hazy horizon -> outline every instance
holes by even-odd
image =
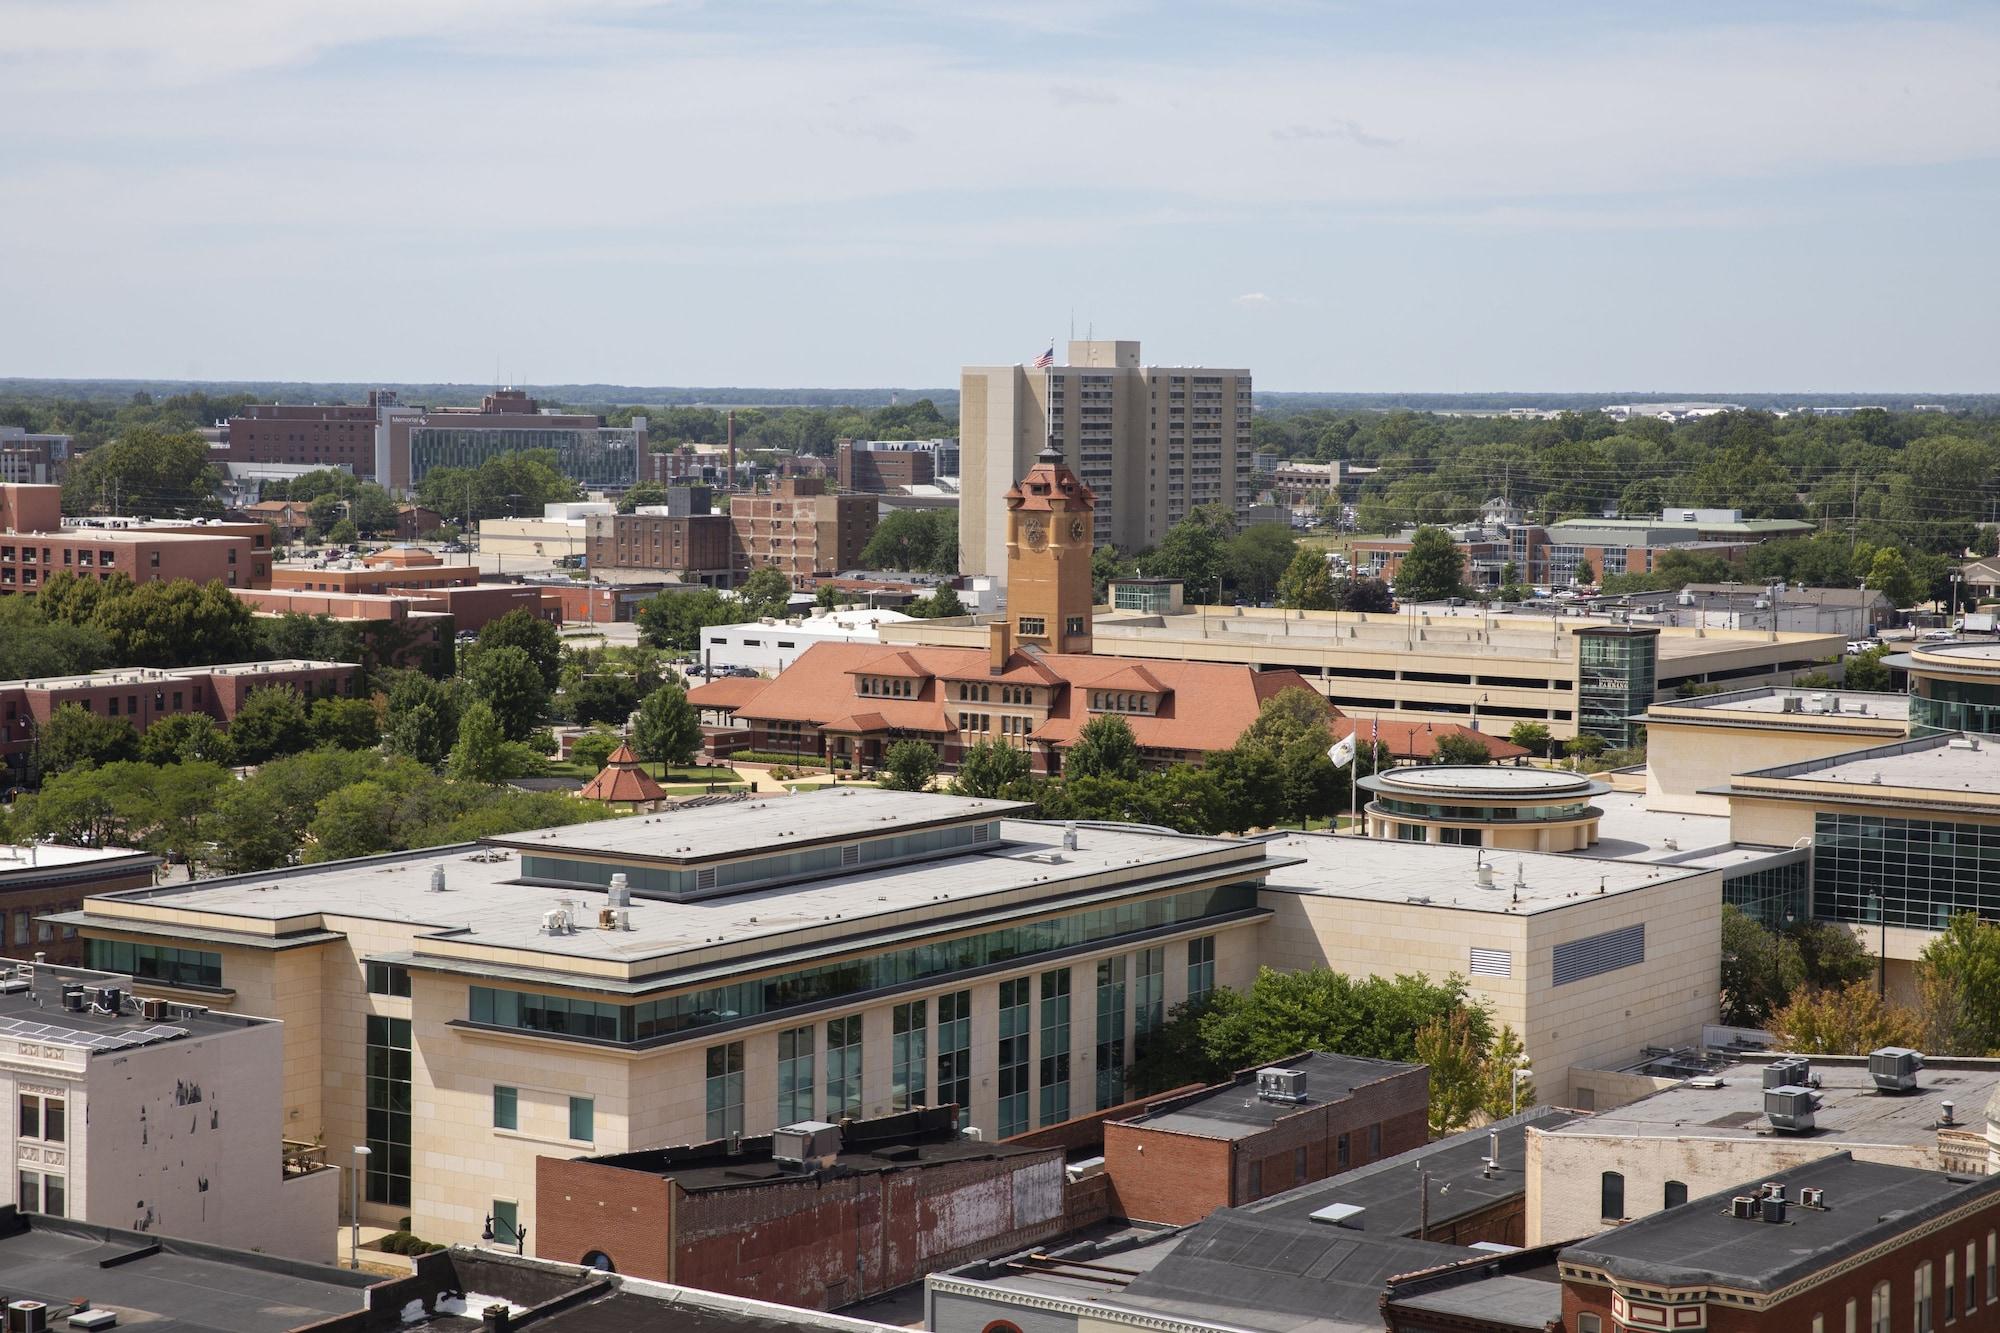
[[[0,69],[11,94],[1,150],[0,376],[236,382],[687,385],[955,385],[959,366],[1026,360],[1072,333],[1140,340],[1149,363],[1249,366],[1260,389],[1288,392],[1634,394],[1633,383],[1707,383],[1706,395],[1837,393],[1991,393],[2000,291],[1990,240],[2000,181],[2000,9],[1959,0],[1833,0],[1815,7],[1699,0],[1658,13],[1576,3],[1355,5],[1328,0],[967,0],[782,0],[753,10],[692,0],[184,0],[0,0]]]

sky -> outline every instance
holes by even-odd
[[[954,386],[960,365],[1025,361],[1071,333],[1141,340],[1147,362],[1250,367],[1263,390],[1994,391],[2000,330],[2000,4],[1867,0],[1654,4],[1276,0],[0,0],[0,376],[748,386]]]

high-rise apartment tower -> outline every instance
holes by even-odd
[[[967,366],[961,376],[961,463],[960,572],[1007,577],[1007,512],[1002,498],[1053,440],[1064,460],[1096,498],[1091,541],[1134,550],[1153,546],[1196,506],[1217,502],[1240,509],[1253,503],[1257,487],[1251,456],[1251,377],[1248,369],[1142,366],[1137,341],[1071,341],[1064,365]]]

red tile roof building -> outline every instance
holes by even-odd
[[[1198,761],[1206,753],[1231,747],[1257,716],[1262,702],[1288,687],[1311,688],[1293,669],[1257,670],[1243,665],[1105,658],[1084,654],[1044,654],[1031,649],[889,648],[874,644],[821,643],[805,651],[774,680],[724,679],[692,688],[688,697],[698,708],[732,716],[749,731],[749,749],[840,757],[873,767],[895,739],[918,738],[938,746],[942,767],[953,768],[969,744],[996,739],[1029,751],[1036,772],[1059,771],[1062,754],[1092,717],[1115,712],[1129,724],[1148,762]]]

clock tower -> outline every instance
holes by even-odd
[[[1025,476],[1006,492],[1007,619],[1013,642],[1057,653],[1091,653],[1093,584],[1092,577],[1094,495],[1067,467],[1058,451],[1045,449]]]

